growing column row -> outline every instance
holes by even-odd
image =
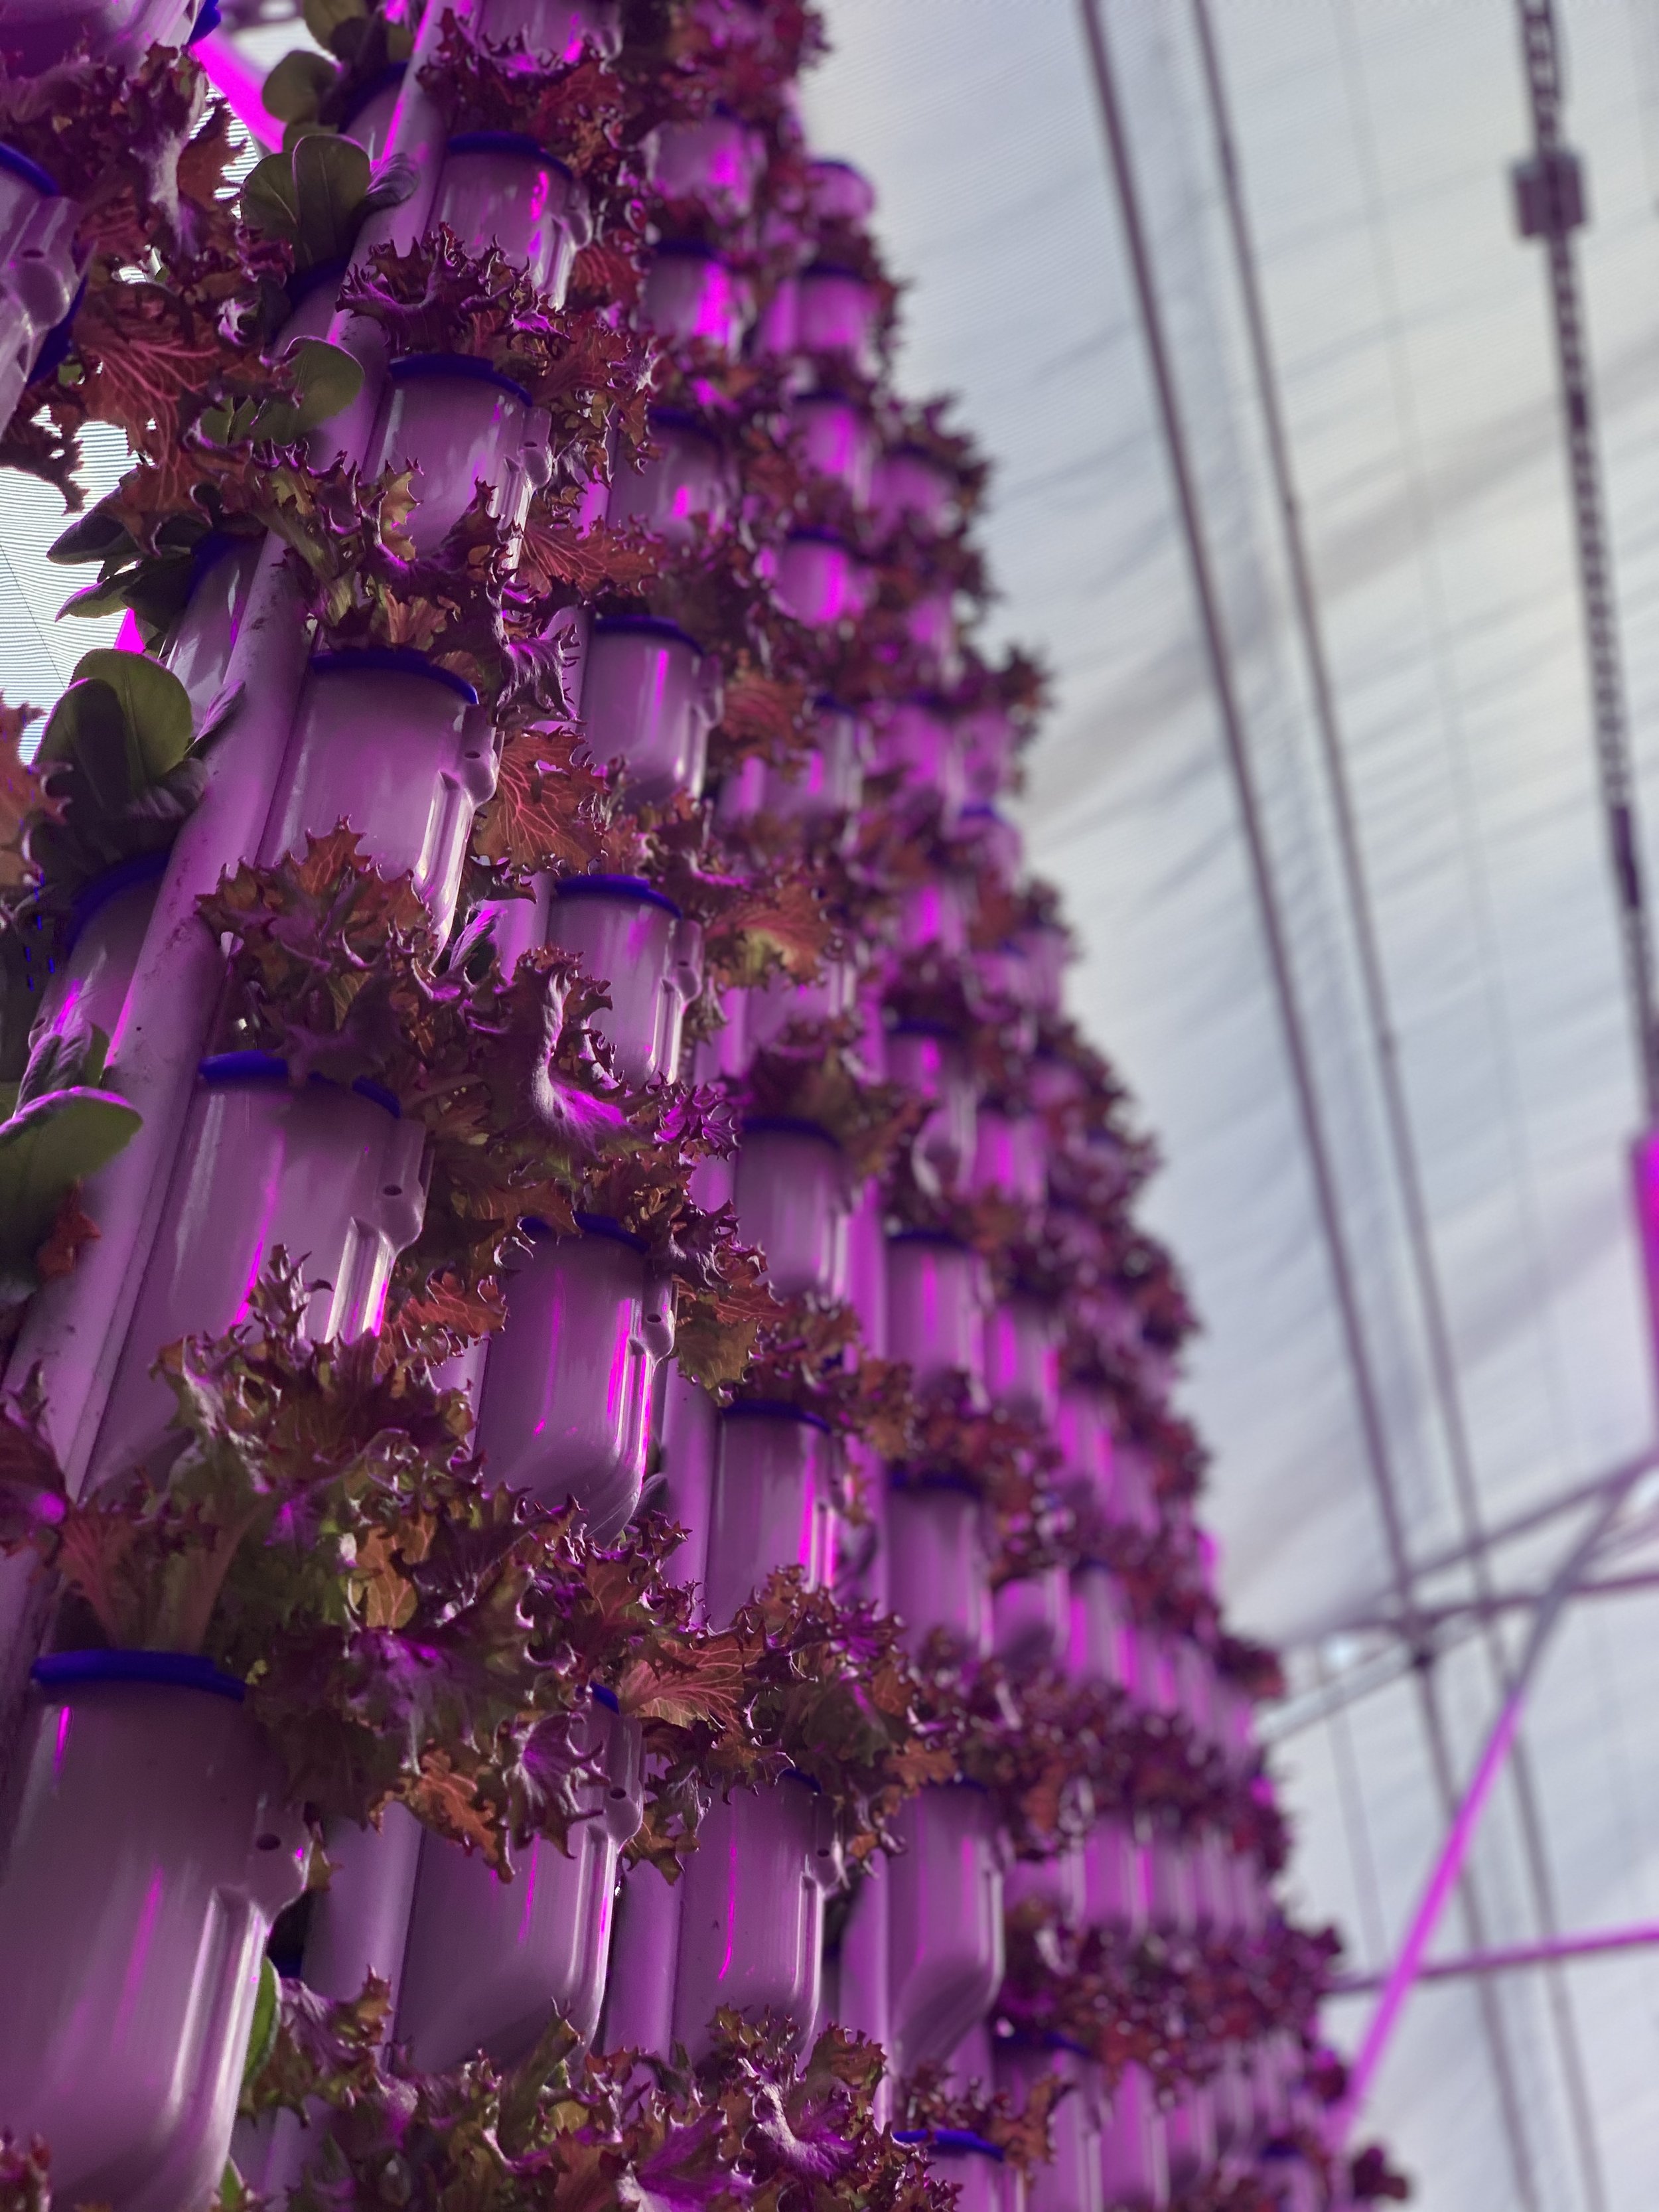
[[[1191,1511],[1202,1455],[1169,1402],[1187,1316],[1176,1279],[1131,1212],[1147,1161],[1110,1074],[1062,1012],[1066,935],[1004,811],[1042,702],[1036,671],[975,644],[987,584],[971,529],[985,470],[939,410],[902,403],[887,371],[896,295],[872,240],[865,180],[804,144],[792,83],[817,33],[786,0],[676,0],[663,8],[492,0],[469,9],[339,15],[265,88],[289,138],[232,191],[219,119],[191,108],[179,184],[191,211],[164,274],[108,234],[52,384],[28,387],[7,456],[61,475],[88,421],[127,430],[134,471],[57,549],[97,571],[80,605],[131,611],[143,653],[89,655],[44,730],[7,939],[4,1048],[33,1148],[9,1328],[17,1504],[6,1507],[14,1811],[0,1911],[30,1979],[0,2066],[0,2122],[51,2138],[58,2185],[130,2212],[206,2203],[231,2146],[245,2184],[345,2183],[453,2069],[521,2069],[516,2105],[555,2141],[573,2051],[685,2052],[707,2098],[764,2064],[805,2099],[843,2027],[886,2052],[855,2097],[857,2154],[994,2203],[1069,2206],[1346,2204],[1306,2089],[1323,1952],[1273,1901],[1283,1839],[1249,1731],[1265,1662],[1224,1632]],[[123,414],[122,386],[161,337],[196,366],[175,406]],[[331,2052],[293,2039],[325,2007]]]

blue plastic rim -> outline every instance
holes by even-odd
[[[643,1253],[647,1249],[644,1240],[626,1228],[612,1217],[576,1210],[574,1218],[578,1228],[584,1236],[599,1237],[623,1244],[637,1252]]]
[[[691,410],[672,405],[652,405],[647,411],[647,422],[653,429],[659,426],[688,433],[702,443],[718,450],[720,441]]]
[[[248,1049],[210,1055],[198,1063],[198,1079],[210,1089],[258,1083],[286,1087],[289,1082],[289,1063],[279,1055],[262,1051]]]
[[[245,1699],[246,1685],[201,1655],[140,1650],[82,1650],[45,1656],[36,1661],[31,1671],[32,1680],[47,1691],[67,1690],[86,1684],[137,1683],[197,1690],[238,1704]]]
[[[191,589],[195,589],[207,574],[222,561],[234,554],[257,550],[259,541],[258,538],[226,530],[210,529],[191,547],[191,558],[192,568]]]
[[[820,1415],[793,1401],[786,1401],[754,1399],[737,1401],[721,1413],[722,1420],[781,1419],[811,1427],[826,1435],[833,1433],[830,1424]]]
[[[976,1498],[979,1495],[973,1485],[961,1474],[918,1468],[890,1468],[890,1482],[900,1492],[912,1495],[928,1492],[946,1492]]]
[[[1074,1574],[1098,1571],[1115,1575],[1119,1571],[1111,1560],[1086,1551],[1075,1557],[1073,1570]]]
[[[921,1229],[905,1229],[890,1234],[886,1240],[890,1244],[920,1244],[970,1254],[973,1248],[963,1240],[945,1231]]]
[[[790,544],[805,543],[824,544],[851,554],[852,549],[847,539],[837,532],[824,528],[810,527],[793,531],[786,542]]]
[[[893,2141],[904,2144],[919,2144],[949,2155],[973,2154],[988,2157],[1000,2163],[1005,2161],[1006,2154],[1000,2148],[972,2131],[955,2129],[913,2129],[893,2131]]]
[[[593,1701],[612,1713],[620,1714],[620,1703],[615,1691],[605,1686],[594,1684],[591,1687],[590,1693]]]
[[[58,186],[47,173],[28,157],[12,147],[0,142],[0,169],[31,185],[45,197],[53,198],[61,197]]]
[[[1002,2148],[971,2130],[939,2128],[933,2132],[933,2147],[937,2150],[949,2154],[981,2155],[1003,2163],[1006,2155]]]
[[[395,1120],[401,1120],[401,1104],[396,1095],[390,1089],[370,1078],[365,1076],[354,1079],[349,1087],[354,1093],[380,1108]],[[326,1079],[318,1077],[312,1079],[319,1081]]]
[[[402,673],[420,678],[441,686],[473,708],[479,704],[478,694],[471,684],[452,671],[439,667],[414,648],[401,647],[344,647],[313,654],[308,665],[313,677],[361,672]]]
[[[314,263],[305,270],[295,273],[287,281],[284,289],[291,309],[296,308],[307,297],[325,283],[331,281],[337,285],[343,280],[349,264],[347,257],[338,256]]]
[[[73,898],[65,951],[72,951],[82,931],[101,908],[127,890],[138,885],[159,882],[166,870],[169,853],[164,850],[121,862],[83,885]]]
[[[446,142],[445,155],[481,152],[517,155],[542,167],[570,178],[573,174],[568,165],[546,150],[534,137],[524,133],[483,130],[455,134]]]
[[[249,1049],[210,1055],[198,1063],[198,1079],[210,1089],[258,1085],[287,1088],[291,1077],[288,1061],[279,1055],[258,1050]],[[349,1090],[388,1114],[394,1120],[401,1120],[401,1103],[394,1092],[369,1077],[359,1077],[351,1081]],[[313,1073],[307,1081],[336,1089],[325,1076]]]
[[[785,1115],[757,1115],[744,1118],[741,1127],[744,1135],[776,1133],[807,1137],[825,1145],[839,1154],[842,1148],[837,1139],[819,1124],[806,1118]]]
[[[643,878],[616,874],[583,874],[561,878],[554,887],[555,898],[609,897],[631,900],[657,907],[678,920],[684,918],[678,905]]]
[[[360,88],[340,126],[343,135],[350,135],[350,125],[387,88],[402,82],[407,72],[407,63],[392,63],[377,72]]]
[[[453,354],[428,353],[406,355],[389,364],[388,378],[394,386],[425,377],[485,384],[518,398],[527,408],[534,404],[530,393],[523,386],[487,362],[474,356]]]
[[[592,625],[593,635],[635,635],[659,637],[665,641],[684,643],[700,654],[702,647],[681,627],[665,617],[641,614],[599,617]]]

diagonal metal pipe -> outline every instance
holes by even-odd
[[[1350,2073],[1348,2095],[1330,2118],[1330,2141],[1338,2148],[1353,2124],[1393,2038],[1408,1998],[1425,1970],[1425,1954],[1462,1870],[1492,1794],[1514,1741],[1527,1695],[1569,1601],[1599,1553],[1637,1477],[1632,1476],[1627,1488],[1609,1493],[1551,1582],[1511,1680],[1450,1823],[1440,1852],[1428,1874],[1401,1948],[1387,1979]]]

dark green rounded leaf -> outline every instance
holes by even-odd
[[[280,2023],[280,1991],[277,1974],[269,1954],[262,1956],[256,2001],[242,2081],[245,2088],[254,2080],[268,2059],[275,2045]]]
[[[252,434],[255,438],[289,445],[350,404],[362,389],[362,364],[343,349],[316,338],[295,340],[283,357],[295,381],[295,399],[275,398],[262,404],[253,422]]]
[[[112,555],[135,550],[134,542],[125,527],[102,508],[94,508],[61,533],[49,550],[48,556],[52,562],[68,565],[108,559]]]
[[[332,49],[336,33],[345,24],[363,21],[370,12],[364,0],[304,0],[302,13],[306,28],[319,46]]]
[[[73,672],[72,684],[95,683],[106,686],[117,697],[134,752],[134,792],[158,781],[175,768],[188,752],[192,738],[191,709],[188,694],[181,682],[160,663],[146,654],[105,648],[82,654]]]
[[[261,97],[269,114],[286,123],[301,123],[315,120],[321,100],[336,83],[339,71],[326,56],[300,49],[284,56],[264,77]],[[245,184],[242,210],[246,219],[262,228],[267,228],[251,207]],[[289,235],[287,232],[278,231],[267,234]]]
[[[296,218],[296,266],[301,268],[345,257],[355,242],[372,180],[372,165],[365,149],[351,138],[310,133],[298,140],[286,158],[291,162]]]
[[[298,235],[298,207],[290,155],[282,152],[270,154],[254,166],[243,184],[240,210],[245,222],[267,236],[291,240]],[[269,97],[270,82],[267,79],[266,93]]]
[[[127,1102],[109,1092],[79,1089],[49,1093],[33,1101],[0,1127],[0,1252],[9,1261],[29,1261],[48,1235],[68,1192],[114,1158],[141,1126],[141,1115]]]

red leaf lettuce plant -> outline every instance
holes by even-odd
[[[386,880],[356,854],[355,837],[343,828],[273,868],[242,867],[202,904],[204,920],[230,941],[231,1042],[280,1054],[297,1083],[316,1073],[343,1083],[367,1074],[389,1089],[429,1135],[429,1188],[422,1235],[404,1261],[399,1280],[418,1302],[435,1279],[476,1316],[471,1334],[500,1317],[498,1269],[525,1247],[520,1224],[528,1217],[573,1235],[580,1215],[602,1216],[625,1230],[680,1286],[680,1363],[711,1385],[739,1373],[761,1315],[770,1308],[755,1256],[737,1245],[730,1209],[706,1213],[688,1195],[691,1174],[701,1160],[728,1152],[736,1136],[728,1109],[710,1091],[659,1083],[633,1091],[617,1080],[587,1021],[603,1001],[567,954],[551,949],[526,956],[505,978],[492,950],[436,969],[421,906],[407,879]]]
[[[518,2066],[501,2070],[482,2057],[442,2076],[416,2075],[378,2051],[386,2009],[386,1984],[372,1981],[356,2002],[325,2005],[298,1984],[285,1984],[269,2052],[245,2083],[242,2110],[251,2117],[289,2109],[311,2119],[317,2141],[289,2212],[393,2201],[414,2212],[597,2212],[611,2206],[740,2212],[949,2212],[948,2187],[929,2178],[921,2153],[876,2124],[873,2102],[884,2062],[876,2047],[830,2027],[798,2063],[788,2034],[722,2010],[711,2051],[696,2067],[642,2057],[631,2051],[586,2054],[557,2021]],[[253,2200],[233,2176],[219,2198],[219,2212],[240,2212]]]
[[[641,1731],[647,1778],[645,1825],[629,1849],[673,1878],[712,1789],[764,1786],[797,1771],[823,1789],[854,1863],[892,1844],[891,1818],[905,1796],[954,1767],[889,1620],[776,1575],[724,1632],[693,1629],[690,1592],[667,1583],[662,1567],[682,1533],[648,1516],[612,1547],[584,1537],[573,1507],[556,1511],[484,1484],[468,1449],[469,1414],[461,1394],[437,1389],[425,1361],[388,1335],[315,1346],[301,1334],[307,1287],[281,1259],[252,1293],[248,1317],[219,1338],[190,1339],[163,1352],[161,1369],[175,1395],[174,1460],[164,1478],[143,1469],[80,1500],[71,1498],[47,1443],[32,1390],[9,1403],[0,1427],[0,1551],[32,1555],[64,1589],[55,1633],[59,1644],[199,1651],[246,1683],[249,1711],[283,1762],[289,1798],[315,1817],[373,1820],[392,1801],[507,1873],[514,1851],[542,1832],[565,1844],[593,1776],[586,1720],[597,1689]]]

